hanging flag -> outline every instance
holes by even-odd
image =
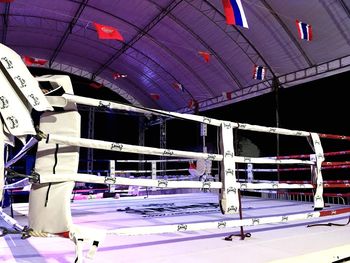
[[[265,77],[265,68],[262,66],[260,66],[254,65],[253,74],[253,78],[259,80],[263,80]]]
[[[232,98],[232,94],[234,93],[230,92],[223,92],[222,94],[225,100],[231,100]]]
[[[23,60],[26,65],[29,66],[36,64],[37,65],[45,65],[48,61],[49,60],[35,58],[33,57],[27,56],[23,56]]]
[[[173,82],[173,87],[177,90],[179,90],[183,92],[184,92],[184,88],[183,88],[182,84],[181,84],[177,82],[175,82],[174,84]]]
[[[124,74],[116,72],[114,74],[113,72],[113,76],[112,74],[114,80],[116,80],[122,78],[126,78],[127,76],[127,74]]]
[[[305,39],[303,40],[311,41],[313,36],[312,33],[312,26],[308,24],[301,22],[298,20],[296,20],[296,24],[299,34],[300,39]]]
[[[190,108],[191,110],[193,107],[194,114],[198,114],[199,112],[199,103],[196,101],[198,100],[192,99],[192,102],[189,102],[192,104]]]
[[[89,84],[89,86],[95,89],[99,89],[103,87],[103,84],[98,83],[94,82],[93,82]]]
[[[101,39],[113,39],[117,40],[124,41],[123,36],[120,34],[116,28],[110,26],[99,24],[95,22],[94,23],[94,24],[98,34],[98,38]]]
[[[155,93],[150,93],[151,98],[154,100],[159,100],[160,99],[160,95]]]
[[[211,55],[209,52],[203,51],[199,51],[198,54],[202,56],[206,62],[209,62]]]
[[[226,23],[229,25],[234,25],[241,26],[247,28],[248,28],[248,25],[246,17],[241,2],[241,0],[222,0],[222,3],[224,8],[224,12],[226,19]]]
[[[199,111],[199,104],[195,99],[191,99],[188,104],[188,108],[191,109],[193,109],[195,113],[198,113]]]

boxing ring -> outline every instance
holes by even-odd
[[[82,97],[72,94],[71,83],[68,76],[43,76],[36,81],[52,81],[65,88],[62,96],[49,96],[42,98],[51,107],[59,107],[59,111],[42,110],[39,127],[35,131],[24,117],[31,138],[23,147],[15,157],[4,164],[6,178],[20,177],[25,179],[12,185],[5,185],[4,189],[11,189],[27,183],[31,184],[29,205],[14,204],[15,217],[11,218],[6,211],[0,210],[0,217],[13,229],[1,226],[1,248],[7,253],[0,259],[7,261],[30,258],[34,262],[39,259],[45,262],[82,262],[86,258],[92,259],[98,250],[96,262],[105,260],[109,262],[118,255],[120,262],[157,262],[173,262],[190,258],[192,262],[199,259],[205,262],[233,257],[246,260],[250,256],[253,263],[259,260],[275,260],[285,257],[291,257],[293,253],[276,252],[276,246],[281,252],[282,238],[296,237],[294,246],[298,247],[297,241],[309,235],[310,242],[319,243],[326,231],[328,237],[333,235],[340,238],[331,244],[338,247],[348,243],[350,205],[346,204],[325,204],[325,197],[340,194],[324,192],[328,189],[348,189],[350,185],[347,180],[324,179],[324,171],[334,169],[345,169],[349,167],[349,161],[324,161],[328,157],[349,155],[349,151],[325,152],[322,146],[323,140],[350,141],[350,137],[240,123],[210,118],[203,116],[171,112]],[[211,125],[218,129],[220,147],[217,152],[198,152],[134,145],[117,142],[80,138],[80,116],[77,110],[77,104],[106,109],[150,114]],[[179,180],[157,175],[156,168],[152,166],[150,178],[120,176],[119,173],[134,173],[147,171],[119,171],[112,167],[110,173],[106,176],[78,173],[80,147],[153,156],[196,162],[201,171],[196,173],[203,175],[203,171],[210,172],[211,168],[202,169],[204,162],[216,163],[218,168],[217,175],[210,180]],[[263,157],[239,156],[234,152],[235,129],[265,134],[304,138],[308,143],[308,154]],[[115,186],[136,186],[154,189],[195,189],[196,193],[177,195],[122,198],[118,199],[78,200],[71,204],[71,196],[75,182],[106,185],[115,192]],[[38,144],[35,169],[30,175],[20,174],[10,168],[36,144]],[[265,180],[255,179],[258,173],[302,172],[309,173],[310,180]],[[271,233],[280,233],[270,240],[276,256],[253,258],[251,243],[258,249],[261,244],[269,245],[259,233]],[[302,195],[310,196],[309,202],[302,203],[289,200],[273,200],[243,195],[254,192],[284,196]],[[338,226],[340,230],[313,230],[318,228],[304,228],[311,224],[322,224],[330,221]],[[312,250],[297,250],[299,255],[333,248],[316,243]],[[4,125],[9,129],[21,128],[20,123],[10,118]],[[335,256],[345,258],[350,256],[342,250],[329,252],[326,257]],[[16,242],[33,250],[22,253],[14,250]],[[240,228],[238,240],[250,237],[246,244],[236,243],[234,231]],[[8,68],[2,68],[3,73],[13,70],[8,59],[1,62]],[[69,239],[75,243],[75,252],[66,249],[66,243]],[[148,251],[148,246],[161,248],[162,252],[154,254]],[[18,89],[17,84],[11,83],[12,75],[5,76],[13,89]],[[180,242],[193,243],[194,248],[186,249]],[[238,248],[246,253],[240,256],[231,253]],[[226,242],[218,244],[225,235],[232,243]],[[22,89],[26,87],[24,79],[20,77]],[[238,177],[238,172],[246,172],[246,177]],[[175,251],[180,246],[183,253]],[[207,240],[211,240],[212,245],[208,245]],[[4,103],[1,108],[7,109]],[[155,215],[152,211],[161,212]],[[57,244],[55,249],[51,244]]]

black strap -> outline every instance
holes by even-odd
[[[348,222],[344,224],[332,223],[328,222],[330,223],[323,224],[319,223],[321,224],[313,224],[307,225],[307,227],[320,226],[345,226],[349,225],[350,221],[350,217],[349,215]]]
[[[60,145],[56,144],[56,147],[54,155],[55,161],[53,168],[53,174],[56,174],[56,167],[58,162],[57,153],[58,155],[59,146]],[[47,207],[49,196],[49,192],[51,188],[52,183],[49,183],[49,184],[46,195],[45,203],[45,207]]]

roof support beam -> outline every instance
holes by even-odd
[[[82,0],[73,18],[69,24],[59,43],[55,49],[54,52],[49,60],[49,66],[51,67],[53,63],[57,57],[62,48],[68,37],[72,32],[73,28],[77,22],[85,8],[89,0]]]
[[[99,68],[98,68],[94,74],[94,75],[98,75],[105,69],[110,65],[121,55],[137,42],[144,36],[155,26],[170,12],[179,4],[184,0],[174,0],[164,9],[157,16],[153,18],[151,22],[147,25],[136,35],[128,42],[124,44],[122,48],[119,50]]]
[[[350,11],[349,7],[345,4],[344,0],[339,0],[340,3],[344,10],[350,19]]]
[[[174,15],[170,14],[167,16],[170,18],[176,23],[188,32],[206,48],[212,54],[213,54],[220,64],[226,71],[231,78],[236,83],[239,88],[242,88],[242,85],[239,80],[234,74],[232,71],[223,60],[221,56],[213,49],[198,35],[190,28],[176,17]],[[159,8],[160,8],[159,4],[158,4],[154,1],[148,0],[151,2]]]
[[[198,73],[189,66],[183,59],[178,56],[169,48],[161,42],[154,38],[150,35],[148,34],[143,35],[147,37],[172,57],[194,76],[201,85],[206,88],[206,89],[210,95],[213,95],[209,87],[205,81],[200,77]],[[105,10],[103,10],[91,5],[88,5],[88,7],[99,12],[104,15],[110,16],[117,19],[130,26],[137,30],[138,32],[142,32],[144,31],[128,21],[120,17],[116,16],[112,13],[108,12]],[[192,94],[190,93],[189,89],[184,88],[185,90],[191,98],[194,98]],[[131,48],[140,53],[142,52],[132,46],[128,46],[128,49]],[[100,73],[96,75],[96,70],[92,76],[92,79],[96,78]],[[176,82],[180,82],[180,81],[176,79],[173,75],[170,74],[174,79]],[[148,59],[152,60],[149,56]],[[72,0],[70,1],[74,1],[76,0]]]
[[[132,104],[138,106],[142,106],[142,104],[138,101],[130,94],[125,90],[122,89],[117,85],[109,81],[109,80],[98,77],[95,81],[102,84],[106,87],[112,90],[118,94],[126,100]],[[62,71],[71,74],[79,76],[86,78],[91,79],[92,73],[90,72],[84,71],[83,69],[74,67],[69,65],[61,64],[56,62],[52,65],[51,69]],[[143,90],[136,85],[135,86],[140,90],[138,91],[143,92]]]
[[[304,83],[344,72],[350,71],[350,56],[346,56],[341,58],[330,61],[304,69],[294,72],[279,76],[278,79],[279,83],[285,88],[292,87]],[[264,81],[234,92],[232,95],[232,100],[225,99],[221,96],[213,98],[203,101],[199,103],[199,108],[203,111],[220,107],[235,103],[251,98],[265,94],[273,91],[272,86],[272,80],[270,79],[265,81]],[[176,111],[178,112],[187,113],[192,111],[187,108],[182,108]]]
[[[93,77],[94,78],[102,72],[109,66],[119,57],[135,44],[138,41],[144,36],[165,17],[177,6],[185,0],[174,0],[165,8],[147,25],[143,29],[139,30],[139,33],[132,38],[129,42],[124,44],[122,48],[120,49],[109,59],[99,68],[94,72]],[[190,73],[196,77],[196,78],[207,91],[213,96],[213,93],[205,81],[182,59],[178,56],[168,47],[149,36],[151,40],[155,42],[159,47],[163,49],[187,69]],[[193,98],[192,94],[188,93]]]
[[[202,8],[198,8],[197,6],[193,4],[193,0],[185,0],[205,16],[209,19],[226,33],[230,39],[235,42],[236,45],[240,47],[242,51],[252,62],[252,64],[256,64],[257,63],[256,58],[257,57],[263,62],[264,66],[268,68],[274,78],[276,76],[273,70],[269,64],[262,55],[256,48],[242,32],[238,27],[234,26],[230,26],[228,27],[225,22],[225,27],[230,29],[234,28],[239,35],[241,39],[238,41],[231,36],[228,32],[227,29],[222,28],[222,21],[218,22],[219,21],[215,21],[208,16],[207,13],[202,11]],[[211,9],[225,21],[225,16],[209,1],[208,0],[204,0],[203,3],[204,3]],[[249,54],[249,52],[247,52],[247,49],[242,47],[243,46],[249,46],[251,50],[255,54]]]
[[[3,22],[3,24],[2,39],[1,43],[5,44],[6,42],[8,26],[8,22],[10,6],[10,3],[5,3],[4,7]]]
[[[314,65],[313,64],[309,57],[308,57],[306,53],[301,46],[294,36],[294,35],[289,29],[286,25],[274,10],[266,1],[267,0],[261,0],[261,1],[263,4],[270,12],[275,18],[284,30],[291,40],[296,47],[304,58],[310,67]]]

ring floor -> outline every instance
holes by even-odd
[[[251,233],[251,237],[242,240],[238,237],[233,237],[233,241],[224,241],[225,237],[231,234],[239,233],[239,228],[198,231],[136,236],[122,236],[108,235],[99,248],[94,259],[85,259],[84,262],[162,263],[209,262],[308,262],[332,262],[337,260],[337,255],[347,253],[350,258],[350,226],[325,226],[307,227],[308,224],[323,223],[329,222],[343,224],[348,221],[349,213],[330,217],[315,218],[307,221],[297,221],[280,224],[270,224],[244,228],[245,232]],[[141,197],[122,197],[118,199],[109,198],[73,201],[72,206],[73,223],[84,226],[105,229],[114,229],[122,227],[131,227],[153,225],[172,224],[237,219],[238,215],[232,216],[221,215],[218,206],[218,195],[213,193],[194,193],[192,194],[162,195],[151,195],[147,198]],[[74,262],[75,257],[74,244],[68,239],[55,237],[51,238],[32,237],[22,241],[18,235],[8,235],[0,239],[0,262],[33,262],[37,263],[48,262],[63,263]],[[253,197],[242,197],[243,218],[313,212],[312,203],[281,200],[265,199]],[[15,203],[14,208],[15,219],[23,225],[27,224],[28,203]],[[346,206],[332,204],[328,209],[338,209]],[[0,221],[0,225],[6,226],[4,222]],[[86,246],[85,253],[90,249]]]

